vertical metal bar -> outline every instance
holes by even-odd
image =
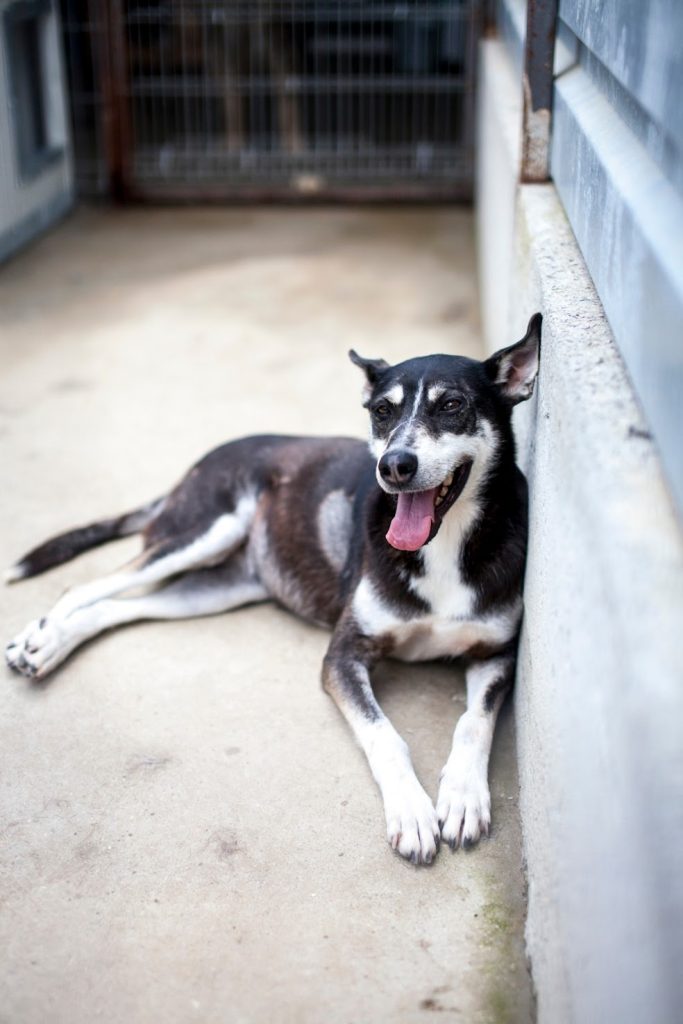
[[[98,34],[100,74],[100,87],[103,101],[104,149],[107,168],[108,186],[111,197],[118,201],[125,199],[128,189],[128,172],[130,139],[127,100],[127,75],[124,24],[120,0],[105,0],[105,30]]]
[[[538,183],[548,180],[549,151],[553,82],[553,65],[558,4],[558,0],[527,0],[527,20],[523,75],[523,117],[521,182]]]
[[[106,17],[100,11],[98,16],[95,0],[87,0],[86,11],[86,27],[92,65],[93,83],[92,103],[93,147],[96,153],[97,167],[97,194],[111,192],[107,137],[108,131],[108,110],[106,84],[109,74],[109,51],[108,30]],[[86,148],[89,141],[86,135]]]
[[[177,0],[171,0],[172,26],[171,68],[168,81],[172,91],[172,100],[170,113],[171,129],[171,140],[169,144],[171,155],[172,175],[177,176],[179,170],[183,175],[184,149],[184,137],[182,121],[183,70],[181,41],[182,35],[182,24],[179,18],[181,7],[177,5]]]
[[[178,74],[178,86],[180,93],[180,109],[178,113],[179,146],[184,176],[194,173],[191,161],[192,150],[194,141],[192,133],[192,121],[190,107],[189,84],[193,77],[190,70],[191,60],[191,55],[188,49],[188,32],[194,32],[194,27],[188,20],[185,6],[182,2],[178,8],[178,20],[177,29],[179,44],[179,51],[176,58],[179,69]]]
[[[199,65],[201,72],[201,81],[196,99],[199,120],[196,144],[205,156],[203,160],[199,158],[196,174],[198,182],[202,179],[213,162],[210,127],[212,112],[212,107],[210,95],[210,77],[218,73],[211,58],[207,20],[207,16],[202,9],[196,16],[199,20],[199,31],[201,39]],[[222,26],[224,34],[226,28]]]
[[[231,27],[227,22],[227,15],[223,13],[223,20],[212,19],[210,11],[202,11],[201,16],[205,26],[208,54],[204,68],[204,79],[206,84],[207,124],[207,139],[205,151],[207,158],[202,164],[202,176],[215,179],[227,177],[228,143],[228,135],[226,90],[229,86],[229,78],[227,70],[229,37]]]
[[[382,31],[377,32],[378,23],[376,11],[371,7],[369,12],[370,22],[370,87],[367,91],[368,119],[364,134],[360,141],[363,156],[382,144],[381,133],[378,128],[380,118],[378,109],[377,88],[377,83],[381,75],[381,66],[382,58],[378,44],[382,42]],[[380,157],[380,162],[384,158]]]
[[[173,167],[175,160],[173,149],[173,121],[174,101],[172,75],[172,66],[169,71],[166,57],[170,55],[172,65],[174,44],[166,45],[164,38],[164,28],[168,29],[169,37],[173,41],[175,30],[175,12],[172,0],[165,11],[155,8],[155,37],[158,41],[158,63],[156,71],[154,86],[152,114],[154,123],[153,145],[149,150],[149,164],[144,173],[157,175],[161,178],[168,176],[168,171]],[[168,19],[165,25],[163,19],[166,12]]]
[[[128,72],[129,76],[132,130],[132,141],[133,151],[137,152],[137,146],[146,145],[148,134],[147,124],[148,120],[148,107],[149,99],[139,87],[140,68],[143,30],[139,18],[130,19],[131,10],[129,5],[127,10],[128,18],[125,28],[128,47]]]
[[[474,164],[475,102],[478,47],[481,34],[480,20],[481,13],[479,4],[471,2],[467,6],[467,16],[463,31],[466,35],[463,45],[464,64],[462,74],[462,86],[458,98],[459,120],[460,133],[457,141],[460,153],[461,165],[466,164],[470,176]]]
[[[321,43],[320,12],[315,4],[312,9],[307,15],[303,39],[303,62],[301,71],[303,80],[307,87],[306,79],[310,65],[308,61],[309,55],[309,46],[313,46],[313,80],[312,121],[309,145],[313,155],[314,167],[318,167],[318,162],[322,151],[323,115],[322,92],[320,81],[320,47]]]
[[[79,193],[84,191],[85,181],[83,151],[82,145],[85,135],[82,125],[84,119],[81,108],[82,100],[82,91],[80,77],[81,70],[75,56],[77,52],[76,27],[77,21],[71,8],[70,0],[67,0],[62,9],[62,26],[65,42],[65,55],[67,66],[69,87],[70,111],[72,130],[72,144],[73,150],[76,186]],[[87,8],[85,14],[86,24],[90,21]]]
[[[341,2],[338,0],[336,7],[337,19],[336,31],[337,55],[337,66],[336,73],[338,81],[336,96],[336,115],[335,134],[336,138],[335,157],[335,169],[338,174],[343,160],[342,140],[341,136],[343,119],[342,118],[342,90],[341,85],[346,69],[342,49],[343,40],[342,33]]]
[[[452,160],[453,150],[457,150],[459,159],[460,144],[453,147],[451,137],[452,132],[451,125],[452,110],[455,92],[448,88],[454,73],[450,60],[444,79],[445,89],[440,97],[440,106],[442,113],[440,119],[441,134],[438,138],[443,155],[440,159],[440,164],[443,163],[444,169]],[[463,39],[464,25],[469,25],[469,16],[465,23],[462,13],[464,6],[460,5],[457,9],[458,13],[457,28],[457,48],[462,47],[463,55],[465,51],[465,45]],[[466,73],[466,63],[469,58],[463,57],[463,67],[459,69],[459,77],[464,77]],[[444,22],[444,31],[446,31],[446,22]],[[457,143],[462,143],[459,137]],[[449,17],[453,17],[452,10]]]

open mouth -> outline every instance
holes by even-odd
[[[464,489],[472,467],[472,460],[466,460],[444,479],[440,486],[424,491],[404,492],[398,493],[396,512],[386,536],[388,543],[398,550],[416,551],[435,537],[446,513],[453,505]]]

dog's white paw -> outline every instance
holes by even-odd
[[[57,623],[48,616],[30,623],[16,638],[7,645],[5,652],[6,662],[10,668],[30,678],[41,679],[56,667],[67,655],[71,649],[65,642],[65,638]]]
[[[440,836],[438,820],[433,804],[415,776],[405,776],[389,795],[385,794],[385,807],[387,823],[387,835],[390,845],[402,856],[416,864],[430,864],[438,851]]]
[[[482,834],[488,836],[491,822],[490,795],[486,775],[471,772],[464,775],[449,768],[447,763],[442,773],[437,803],[436,811],[441,830],[441,837],[454,851],[459,845],[466,849],[475,844]]]

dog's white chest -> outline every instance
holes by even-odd
[[[368,578],[362,579],[354,597],[354,613],[360,626],[370,635],[381,635],[389,641],[392,655],[405,660],[416,661],[459,656],[477,648],[497,648],[514,637],[521,613],[521,601],[516,602],[508,608],[484,615],[475,612],[476,596],[474,589],[463,581],[454,552],[458,552],[463,536],[477,510],[463,509],[464,514],[459,517],[447,517],[439,534],[422,552],[424,574],[410,578],[408,588],[426,604],[428,612],[406,618],[384,603]]]
[[[363,578],[354,594],[353,609],[360,628],[368,635],[380,636],[388,642],[391,655],[407,661],[418,661],[463,655],[477,648],[497,648],[509,641],[516,632],[521,608],[519,602],[501,612],[478,617],[472,613],[474,595],[470,588],[462,586],[443,598],[444,604],[428,613],[405,618],[383,602],[369,578]]]

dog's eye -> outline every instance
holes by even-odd
[[[460,409],[462,404],[460,400],[455,398],[449,398],[442,403],[441,410],[448,413],[455,412]]]
[[[380,419],[384,419],[388,417],[391,412],[391,406],[387,403],[381,403],[375,407],[373,411],[375,416]]]

